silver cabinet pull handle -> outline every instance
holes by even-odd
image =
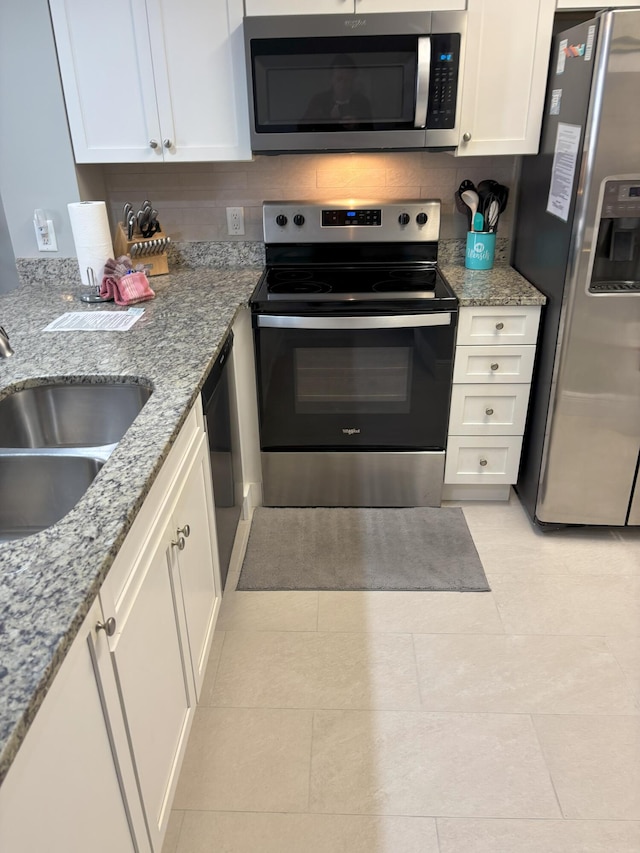
[[[181,534],[177,540],[172,540],[171,544],[176,547],[181,551],[185,549],[186,543],[185,539]]]
[[[488,462],[487,459],[483,458],[481,458],[480,461],[480,466],[484,467],[487,466]]]
[[[153,149],[155,149],[158,147],[158,143],[155,139],[151,139],[149,142],[149,146]]]
[[[110,637],[114,635],[116,631],[116,621],[114,617],[110,617],[104,621],[106,622],[97,622],[96,627],[97,630],[104,630],[107,636]]]
[[[163,139],[163,143],[164,147],[168,149],[172,147],[172,140],[168,138]]]
[[[492,363],[491,366],[491,370],[494,371],[495,371],[499,369],[499,364],[497,363]]]
[[[502,322],[497,322],[495,328],[498,330],[502,330],[504,327],[504,323]]]
[[[492,408],[488,408],[485,410],[485,414],[488,416],[490,416],[494,414],[494,410]]]
[[[182,527],[177,529],[177,533],[178,535],[183,534],[186,539],[190,536],[190,528],[189,524],[186,524]]]
[[[463,135],[463,141],[467,143],[471,141],[472,137],[472,134],[469,132],[465,132]]]

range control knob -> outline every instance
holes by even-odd
[[[304,224],[305,220],[305,217],[301,214],[297,214],[293,216],[293,221],[296,226],[300,227]]]
[[[276,221],[277,225],[283,227],[287,224],[288,220],[286,216],[282,214],[280,214],[276,216]]]
[[[416,217],[416,221],[418,225],[422,226],[426,224],[428,220],[428,215],[423,212],[419,212]]]
[[[408,213],[404,212],[399,215],[398,220],[400,225],[405,226],[410,223],[410,217]]]

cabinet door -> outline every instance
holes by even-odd
[[[292,15],[307,14],[340,13],[348,14],[354,11],[354,0],[316,0],[312,3],[303,3],[298,0],[245,0],[246,16],[273,15]]]
[[[638,0],[616,0],[615,3],[608,4],[602,0],[557,0],[557,10],[593,10],[594,13],[600,9],[613,8],[634,7],[638,6]]]
[[[371,13],[378,12],[417,12],[440,11],[455,11],[459,10],[464,11],[466,8],[466,0],[400,0],[394,3],[393,0],[355,0],[355,12]]]
[[[117,694],[117,689],[104,631],[96,631],[96,624],[103,621],[98,602],[93,606],[35,718],[0,790],[0,850],[12,853],[33,853],[37,851],[63,851],[67,853],[149,853],[150,849]]]
[[[109,640],[121,690],[121,698],[128,727],[153,849],[160,850],[170,812],[170,808],[194,710],[194,701],[189,689],[188,661],[181,642],[174,591],[170,553],[173,524],[169,521],[150,541],[149,547],[142,557],[136,576],[138,587],[128,610],[118,615],[117,634]]]
[[[458,156],[520,154],[537,153],[538,149],[551,45],[555,0],[468,0],[466,50],[465,55],[460,127],[461,135],[457,152]]]
[[[156,102],[152,60],[147,30],[145,0],[112,0],[108,3],[96,3],[83,0],[50,0],[50,8],[70,130],[76,163],[132,162],[159,162],[162,158],[161,134]]]
[[[242,37],[242,0],[147,0],[147,11],[164,158],[168,162],[203,161],[251,159],[246,78]]]
[[[171,547],[179,575],[182,612],[189,650],[196,697],[199,697],[221,599],[220,569],[218,563],[213,501],[207,441],[204,435],[198,444],[195,456],[186,473],[173,514],[174,527],[172,541],[179,544]]]

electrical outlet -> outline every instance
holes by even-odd
[[[58,250],[56,237],[52,220],[47,219],[43,220],[34,220],[34,225],[38,249],[39,251],[48,252],[52,252]]]
[[[243,207],[227,207],[226,210],[228,234],[233,236],[245,234],[244,221],[244,211]]]

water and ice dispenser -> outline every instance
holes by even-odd
[[[589,290],[592,293],[640,292],[640,177],[632,180],[608,180],[605,185],[601,208],[601,215]]]

